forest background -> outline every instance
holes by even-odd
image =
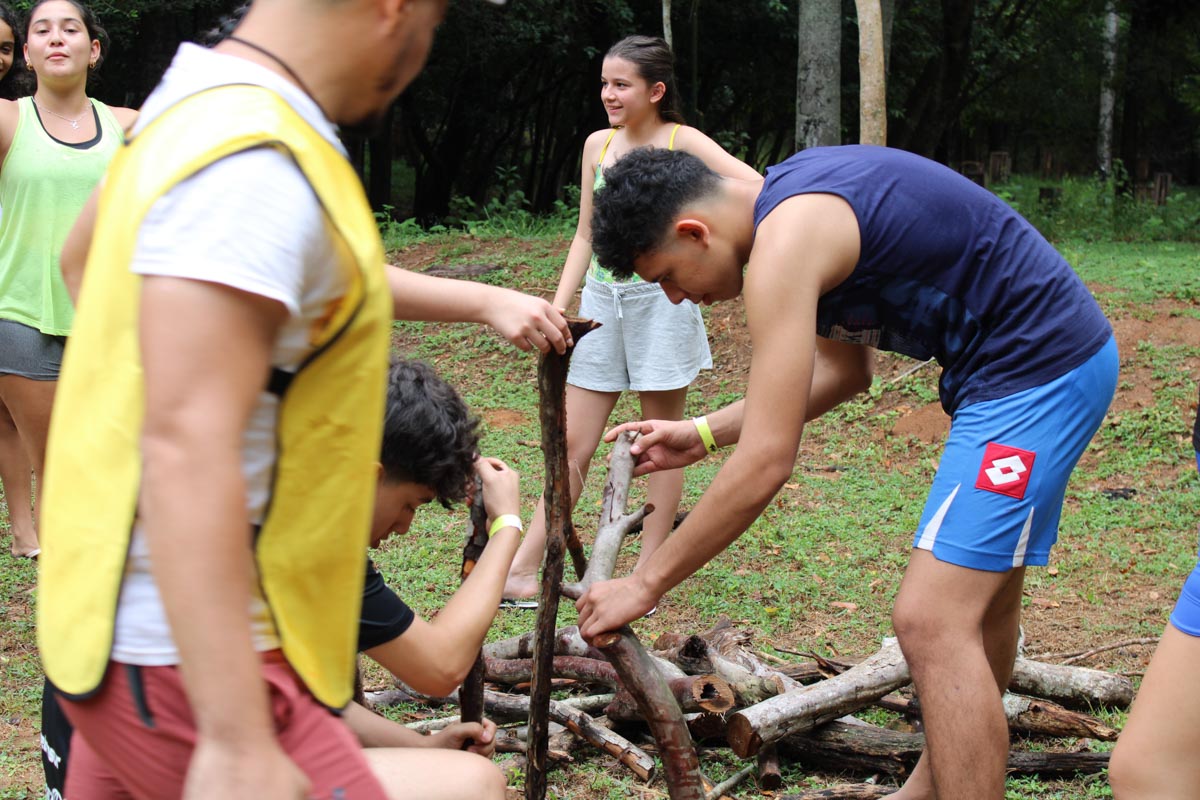
[[[858,25],[855,0],[511,0],[504,6],[453,0],[424,73],[397,102],[380,137],[351,145],[376,209],[398,220],[413,218],[425,226],[468,219],[494,211],[560,212],[576,203],[581,148],[587,134],[607,124],[597,95],[603,54],[612,43],[631,33],[662,35],[667,8],[687,120],[761,171],[808,143],[835,144],[859,141]],[[992,152],[1008,153],[1012,171],[1049,178],[1092,175],[1111,177],[1117,190],[1164,171],[1178,184],[1200,185],[1200,5],[1192,0],[882,0],[888,143],[959,168],[965,162],[987,163]],[[95,0],[91,3],[109,32],[113,48],[91,91],[102,100],[136,108],[157,82],[180,41],[201,37],[241,0]],[[1101,118],[1106,92],[1112,104],[1111,143],[1103,142]]]

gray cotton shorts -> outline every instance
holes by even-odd
[[[580,316],[601,322],[603,326],[580,339],[571,360],[568,384],[597,392],[644,391],[664,391],[684,388],[694,380],[700,370],[712,368],[712,360],[700,308],[689,301],[674,306],[657,284],[642,282],[618,284],[601,283],[588,276],[581,297]]]
[[[14,321],[0,319],[0,375],[13,375],[39,381],[57,381],[59,376],[66,337],[45,334],[35,328]]]

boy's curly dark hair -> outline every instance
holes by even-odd
[[[380,459],[385,479],[394,482],[409,481],[431,487],[444,507],[464,498],[474,471],[473,465],[477,454],[479,420],[471,415],[458,393],[435,373],[429,365],[420,361],[402,360],[393,362],[389,370],[383,437]]]
[[[622,279],[633,275],[635,259],[656,249],[662,242],[671,224],[686,205],[718,190],[720,177],[695,156],[682,151],[645,147],[632,150],[603,172],[604,186],[595,194],[592,218],[592,250],[600,264]]]

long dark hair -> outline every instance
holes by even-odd
[[[95,63],[91,68],[91,72],[95,72],[104,61],[110,46],[110,41],[107,31],[102,27],[96,14],[87,6],[79,0],[63,0],[76,8],[87,31],[89,40],[98,40],[100,44],[100,53]],[[29,35],[29,29],[33,22],[38,8],[51,0],[38,0],[30,9],[24,26],[26,39]]]
[[[634,35],[625,38],[613,45],[606,54],[605,58],[620,58],[635,65],[640,76],[651,86],[661,81],[666,88],[662,99],[659,104],[659,117],[665,121],[684,124],[674,71],[675,58],[671,49],[663,38],[638,35]]]
[[[9,70],[0,81],[0,99],[6,99],[11,100],[29,93],[27,83],[24,74],[24,62],[22,52],[22,28],[14,11],[4,3],[0,3],[0,21],[8,25],[14,35],[14,47],[13,60]]]

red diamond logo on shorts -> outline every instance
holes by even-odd
[[[1009,496],[1019,500],[1023,499],[1034,463],[1036,453],[996,443],[991,441],[986,447],[977,481],[976,488]]]

